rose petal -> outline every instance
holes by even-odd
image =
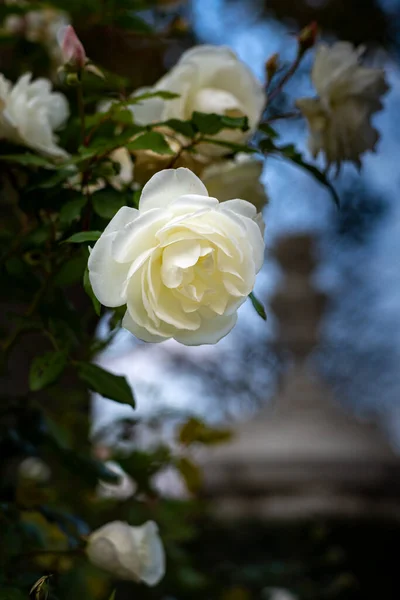
[[[139,206],[139,211],[147,211],[153,208],[165,208],[173,201],[184,195],[193,194],[201,196],[208,196],[208,191],[201,181],[193,172],[188,169],[182,167],[177,169],[167,169],[156,173],[144,187],[141,196]]]

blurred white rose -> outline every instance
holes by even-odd
[[[222,202],[230,199],[234,197],[247,198],[260,212],[268,201],[264,185],[259,181],[263,170],[264,162],[247,154],[244,153],[235,155],[235,159],[221,162],[216,162],[205,168],[201,175],[201,179],[206,186],[210,195],[217,198]]]
[[[263,263],[264,243],[255,207],[247,201],[236,199],[221,203],[208,195],[207,189],[198,177],[187,168],[164,170],[153,176],[143,189],[138,209],[122,207],[109,224],[91,251],[88,264],[90,280],[95,294],[102,304],[109,307],[128,305],[122,325],[143,341],[160,342],[172,337],[185,345],[214,344],[232,330],[237,320],[237,310],[253,289],[256,275]]]
[[[152,520],[139,527],[131,527],[127,522],[115,521],[107,524],[92,533],[89,537],[86,551],[91,562],[95,565],[111,573],[117,578],[125,580],[142,581],[150,586],[154,586],[161,580],[165,573],[165,555],[162,543],[158,533],[158,527]]]
[[[57,38],[59,31],[69,25],[69,19],[67,14],[61,11],[51,8],[42,8],[44,9],[28,11],[23,15],[12,14],[7,17],[4,22],[4,28],[8,33],[21,35],[31,42],[40,43],[46,47],[51,57],[57,64],[61,64],[62,60],[62,55]]]
[[[69,116],[69,109],[67,101],[63,94],[52,91],[50,82],[44,78],[31,81],[31,74],[27,73],[19,78],[14,85],[0,73],[0,139],[5,139],[11,142],[29,147],[47,156],[57,158],[65,158],[68,154],[56,144],[57,140],[54,131],[63,125]]]
[[[107,469],[119,476],[119,483],[111,483],[100,480],[97,489],[97,496],[103,499],[126,500],[132,496],[136,489],[136,485],[132,479],[122,468],[119,464],[113,461],[106,461],[105,465]]]
[[[348,42],[338,42],[330,47],[324,44],[318,46],[312,73],[312,80],[318,94],[317,98],[298,99],[297,105],[307,120],[310,130],[309,148],[315,158],[321,152],[324,152],[329,167],[334,162],[338,169],[342,161],[351,161],[361,167],[360,156],[368,150],[373,150],[380,135],[371,123],[371,116],[382,108],[381,97],[388,89],[383,70],[361,66],[360,59],[363,49],[356,49]]]
[[[18,472],[20,477],[24,479],[34,481],[38,483],[45,483],[50,479],[51,473],[49,466],[41,459],[37,457],[28,457],[21,462],[19,466]]]
[[[285,589],[281,588],[268,588],[266,591],[266,598],[268,598],[268,600],[297,600],[297,596],[296,598],[292,593]]]
[[[231,117],[248,116],[250,130],[246,132],[236,129],[225,129],[215,136],[216,139],[237,143],[245,143],[257,127],[266,103],[266,96],[263,86],[244,63],[229,48],[207,45],[195,47],[184,53],[175,67],[170,70],[153,88],[137,90],[136,95],[148,91],[167,91],[179,94],[179,98],[165,101],[160,98],[148,99],[131,107],[137,124],[146,124],[174,118],[183,120],[190,119],[193,112],[214,113]],[[199,152],[214,156],[229,153],[229,149],[211,144],[202,144],[196,147]]]

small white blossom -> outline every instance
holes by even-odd
[[[160,342],[172,337],[185,345],[213,344],[229,333],[236,323],[238,308],[244,303],[254,286],[256,275],[263,264],[264,252],[263,226],[253,205],[245,200],[236,199],[219,203],[218,199],[211,197],[201,180],[192,172],[185,168],[163,170],[153,176],[143,189],[138,210],[123,206],[111,221],[91,251],[88,264],[90,281],[95,295],[103,305],[110,307],[128,305],[122,325],[143,341]]]
[[[91,562],[95,565],[114,575],[116,578],[125,580],[142,581],[150,586],[154,586],[161,580],[165,573],[165,555],[163,546],[158,533],[158,527],[152,520],[139,527],[132,527],[127,522],[115,521],[107,524],[92,533],[89,537],[86,551]]]
[[[179,98],[164,101],[160,98],[148,99],[131,107],[136,121],[141,125],[173,118],[185,120],[191,118],[193,112],[213,113],[233,117],[248,116],[250,130],[246,132],[236,129],[225,129],[215,136],[216,139],[237,143],[245,143],[257,127],[266,103],[266,95],[262,84],[256,78],[248,67],[229,48],[207,45],[195,47],[184,53],[175,67],[170,70],[153,88],[137,90],[136,95],[148,91],[167,91],[179,94]],[[229,149],[211,144],[201,144],[196,147],[198,152],[214,156],[229,153]]]
[[[0,73],[0,139],[5,139],[11,142],[31,148],[47,156],[57,158],[65,158],[68,154],[58,146],[54,131],[62,126],[68,118],[69,112],[68,104],[64,95],[52,91],[50,82],[44,78],[31,81],[31,74],[27,73],[18,79],[14,86]]]
[[[107,461],[105,465],[107,469],[119,476],[119,480],[118,483],[112,483],[104,481],[99,481],[97,488],[97,496],[103,499],[126,500],[132,496],[136,489],[136,485],[132,479],[122,468],[119,464],[113,461]]]
[[[361,165],[360,158],[363,153],[374,149],[380,135],[371,123],[371,116],[382,108],[381,97],[388,89],[385,79],[384,70],[365,67],[359,64],[363,48],[356,49],[348,42],[338,42],[330,47],[324,44],[318,46],[312,73],[312,80],[318,94],[318,98],[307,98],[298,100],[297,105],[307,120],[310,130],[309,148],[315,158],[321,151],[325,154],[328,167],[334,162],[338,169],[342,161],[353,161],[359,168]]]
[[[18,471],[20,477],[26,480],[30,480],[39,483],[45,483],[50,479],[51,473],[49,466],[41,459],[37,457],[27,457],[20,463]]]

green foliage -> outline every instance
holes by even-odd
[[[199,419],[192,416],[188,421],[181,426],[178,432],[178,439],[181,444],[188,446],[194,443],[200,443],[206,445],[213,445],[223,443],[231,439],[231,431],[227,429],[222,429],[209,426]]]
[[[95,295],[94,294],[90,281],[88,268],[86,267],[84,274],[83,281],[84,290],[91,299],[95,312],[97,316],[100,316],[101,312],[101,305],[99,301]]]
[[[211,135],[215,135],[226,129],[239,129],[246,132],[249,128],[247,117],[236,117],[238,118],[229,117],[212,113],[206,113],[194,112],[192,116],[192,122],[194,129],[200,133],[208,136]]]
[[[54,351],[35,358],[31,366],[29,377],[29,386],[32,391],[38,391],[52,384],[58,379],[64,370],[67,362],[67,357],[65,351]]]
[[[113,374],[98,366],[93,364],[81,362],[77,364],[78,375],[88,386],[92,390],[107,398],[123,404],[128,404],[134,407],[135,402],[131,388],[127,382],[125,377]]]
[[[64,241],[64,243],[77,243],[75,244],[81,243],[97,241],[101,235],[101,231],[82,231],[74,234]]]
[[[173,155],[174,154],[170,147],[166,141],[163,135],[154,131],[141,134],[136,138],[132,141],[127,144],[126,147],[129,151],[142,150],[151,150],[159,154]]]
[[[121,207],[125,205],[125,199],[122,193],[112,189],[106,189],[95,193],[92,197],[92,204],[94,212],[101,217],[107,220],[111,220]]]
[[[254,293],[253,292],[249,294],[249,297],[251,301],[253,306],[257,313],[262,319],[266,321],[267,317],[265,309],[261,302],[257,299]]]

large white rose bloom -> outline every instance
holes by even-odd
[[[154,586],[161,580],[165,573],[165,554],[156,523],[149,521],[138,527],[131,527],[128,523],[120,521],[113,521],[96,530],[89,536],[86,551],[91,563],[113,574],[116,578],[125,580],[142,581],[150,586]]]
[[[360,156],[368,150],[373,150],[379,137],[377,130],[371,125],[371,116],[382,108],[381,97],[388,89],[383,69],[369,68],[360,65],[360,57],[363,52],[362,48],[355,49],[349,42],[338,42],[331,46],[323,44],[318,46],[312,73],[312,80],[318,94],[318,98],[307,98],[298,100],[297,105],[308,121],[310,132],[309,147],[314,157],[323,151],[329,167],[334,162],[339,168],[342,161],[351,161],[361,167]]]
[[[122,207],[109,224],[91,251],[88,264],[90,280],[95,294],[102,304],[109,307],[128,305],[122,325],[143,341],[160,342],[172,337],[185,345],[215,344],[232,329],[237,319],[237,310],[253,289],[256,275],[263,263],[264,243],[262,232],[263,225],[254,206],[245,200],[235,199],[221,203],[208,195],[207,189],[198,177],[187,168],[164,170],[153,176],[143,189],[138,209]]]
[[[68,103],[64,95],[52,91],[50,82],[44,78],[31,81],[31,74],[27,73],[18,79],[14,86],[0,73],[0,139],[6,139],[11,142],[29,147],[49,157],[60,158],[66,157],[67,153],[57,145],[57,139],[53,132],[64,124],[68,117],[69,113]]]
[[[194,111],[206,113],[215,113],[231,117],[248,116],[250,130],[246,132],[236,129],[227,129],[214,136],[218,139],[238,143],[245,143],[255,130],[259,122],[266,103],[266,96],[263,86],[244,63],[229,48],[207,45],[195,47],[184,53],[175,67],[162,77],[154,87],[138,90],[136,95],[148,91],[167,91],[179,94],[179,98],[165,101],[160,98],[151,98],[131,107],[137,123],[145,125],[154,122],[164,121],[173,118],[184,120],[191,118]],[[229,152],[229,149],[210,144],[202,144],[197,147],[198,151],[210,155],[217,155]]]

